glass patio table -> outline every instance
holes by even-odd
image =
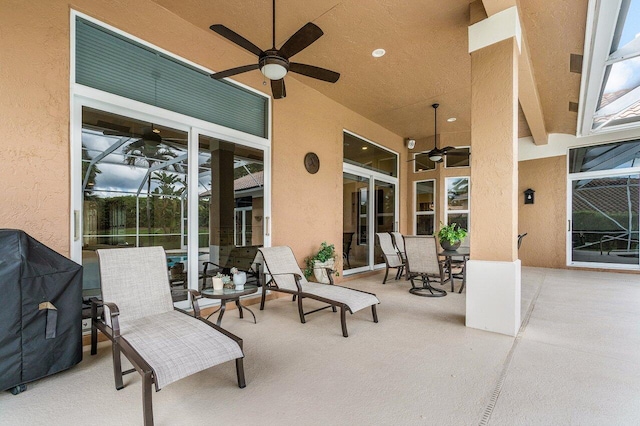
[[[246,309],[253,317],[255,323],[257,323],[255,315],[248,307],[241,305],[240,300],[241,296],[252,294],[257,292],[258,287],[254,285],[245,285],[243,290],[229,289],[225,288],[220,290],[216,290],[211,288],[202,290],[201,295],[206,298],[220,300],[221,304],[219,308],[207,316],[206,319],[207,319],[217,312],[220,312],[216,323],[219,327],[220,325],[226,309],[226,305],[227,301],[234,301],[238,309],[240,318],[243,318],[243,311]]]

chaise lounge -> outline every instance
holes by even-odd
[[[165,253],[162,247],[147,247],[98,250],[103,303],[92,299],[91,355],[97,354],[97,331],[99,330],[111,340],[116,390],[124,388],[123,375],[137,371],[142,377],[143,413],[145,426],[153,425],[151,384],[155,384],[156,391],[175,381],[224,362],[235,360],[238,387],[245,388],[242,340],[229,332],[199,317],[199,308],[196,299],[200,293],[190,289],[195,316],[174,308],[169,285]],[[135,368],[123,372],[121,365],[121,351]],[[98,317],[98,306],[103,306],[104,312]]]
[[[264,270],[261,305],[259,309],[264,310],[266,294],[266,290],[277,291],[292,294],[297,300],[299,315],[302,323],[306,323],[305,316],[330,307],[336,313],[336,307],[340,308],[341,323],[343,336],[348,337],[346,322],[346,312],[354,313],[364,308],[371,307],[374,323],[378,322],[376,305],[380,303],[375,294],[340,286],[334,285],[332,275],[334,271],[328,270],[330,284],[324,284],[308,282],[301,271],[290,247],[286,246],[260,248],[264,262]],[[303,310],[303,298],[312,299],[327,303],[327,306],[307,312]]]

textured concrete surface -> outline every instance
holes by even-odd
[[[299,324],[296,307],[288,298],[268,302],[266,311],[257,311],[258,324],[237,318],[237,311],[230,311],[222,325],[244,339],[247,388],[236,388],[234,363],[223,364],[170,385],[153,395],[156,425],[190,424],[194,422],[279,425],[364,424],[387,425],[426,424],[467,425],[481,422],[515,339],[464,327],[464,295],[452,294],[433,300],[410,295],[405,280],[381,285],[381,275],[350,281],[348,285],[377,293],[381,301],[378,325],[371,321],[370,312],[360,312],[348,317],[349,339],[341,336],[338,315],[325,311],[309,316],[307,324]],[[640,358],[631,348],[637,346],[640,291],[636,276],[523,268],[522,313],[532,312],[527,326],[521,333],[488,424],[637,424],[640,420],[638,383]],[[5,392],[0,394],[0,424],[24,425],[43,424],[141,424],[140,375],[125,375],[125,388],[119,392],[114,389],[109,346],[102,344],[98,356],[90,357],[86,351],[83,363],[66,372],[29,384],[26,392],[17,396]]]

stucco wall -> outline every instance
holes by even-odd
[[[566,156],[556,156],[542,159],[523,161],[519,163],[518,203],[519,221],[519,233],[527,233],[518,254],[523,266],[533,266],[555,268],[566,268],[566,184],[567,174]],[[524,191],[529,188],[535,190],[535,204],[524,205]]]
[[[3,201],[0,207],[0,227],[22,228],[60,253],[68,254],[70,241],[70,147],[69,136],[70,8],[75,9],[189,60],[215,70],[221,70],[252,62],[255,58],[207,30],[195,27],[152,2],[146,0],[76,1],[52,0],[45,3],[16,0],[2,0],[0,18],[0,80],[3,160],[0,169],[0,178],[3,183]],[[338,104],[289,76],[287,80],[287,98],[273,102],[273,135],[272,226],[273,244],[290,244],[300,260],[326,239],[340,247],[342,230],[342,130],[347,129],[401,153],[401,176],[406,174],[406,151],[402,138]],[[311,150],[320,156],[321,170],[315,175],[308,174],[303,167],[303,157]],[[260,90],[266,90],[259,72],[241,74],[236,80]],[[400,217],[406,217],[407,186],[399,187]],[[401,231],[406,232],[407,223],[401,223]]]

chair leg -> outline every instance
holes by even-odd
[[[346,314],[345,307],[343,306],[341,306],[341,312],[340,310],[341,318],[341,324],[343,336],[346,338],[348,335],[346,324]]]
[[[237,358],[236,361],[236,365],[237,379],[239,388],[245,388],[246,386],[244,371],[243,362],[243,358]]]
[[[337,312],[336,306],[334,305],[332,305],[332,310],[334,313]]]
[[[372,312],[374,323],[378,323],[378,319],[376,306],[375,304],[371,306],[372,310]]]
[[[96,355],[97,351],[97,328],[95,324],[95,320],[92,319],[91,334],[91,355]]]
[[[265,285],[263,286],[262,287],[262,292],[260,306],[260,310],[264,310],[265,303],[266,297],[266,285]]]
[[[295,293],[292,297],[292,301],[295,302],[296,301],[296,297]]]
[[[385,284],[386,283],[387,275],[388,277],[389,268],[387,264],[386,266],[385,275],[383,279],[383,283],[381,284]]]
[[[142,375],[142,390],[143,406],[144,426],[153,426],[154,422],[153,420],[152,401],[152,378],[151,371],[145,371]]]
[[[298,300],[298,307],[300,319],[302,324],[306,323],[304,312],[303,313],[302,297],[300,297],[296,300]]]
[[[124,387],[123,382],[123,377],[121,365],[121,353],[120,348],[118,343],[114,341],[112,345],[112,350],[113,362],[115,385],[116,389],[120,390]]]

